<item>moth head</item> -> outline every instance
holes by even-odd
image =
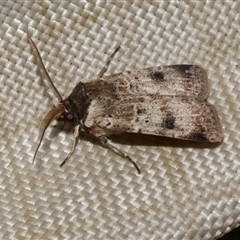
[[[71,104],[70,104],[68,99],[66,99],[62,101],[61,102],[58,106],[57,108],[58,108],[61,113],[62,114],[58,117],[57,121],[58,120],[66,122],[72,122],[76,121],[76,117],[74,113],[74,111],[71,106]]]

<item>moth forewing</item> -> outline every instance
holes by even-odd
[[[170,65],[168,66],[164,66],[148,68],[137,70],[129,71],[109,76],[102,78],[105,82],[113,84],[116,88],[116,91],[119,96],[144,96],[157,95],[158,97],[166,95],[171,96],[182,96],[195,98],[201,101],[205,100],[208,96],[208,87],[207,74],[205,70],[201,67],[197,65]]]
[[[112,134],[120,132],[126,132],[148,134],[175,138],[195,141],[218,142],[222,141],[222,128],[216,111],[213,106],[205,101],[201,102],[195,99],[178,96],[160,96],[156,98],[145,96],[141,97],[127,98],[119,100],[115,100],[108,108],[107,105],[108,99],[93,100],[91,105],[89,107],[89,113],[84,124],[91,127],[92,121],[98,127],[105,130],[106,134]],[[94,111],[94,109],[98,109],[98,111]]]

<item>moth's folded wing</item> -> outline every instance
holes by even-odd
[[[205,70],[199,66],[195,65],[170,65],[168,66],[156,67],[124,72],[117,74],[102,78],[105,82],[113,83],[116,88],[116,91],[119,96],[126,96],[130,95],[135,96],[137,95],[146,96],[152,95],[161,96],[167,95],[172,96],[181,96],[192,97],[201,101],[205,100],[208,96],[207,74]]]
[[[219,118],[215,109],[214,106],[206,102],[199,102],[198,100],[184,97],[179,97],[163,96],[154,99],[149,96],[143,96],[145,97],[134,98],[128,97],[121,100],[112,101],[109,106],[107,102],[94,100],[89,108],[88,115],[85,122],[86,126],[97,126],[103,134],[112,134],[120,132],[126,132],[148,134],[197,141],[216,142],[220,142],[223,137],[222,129]]]

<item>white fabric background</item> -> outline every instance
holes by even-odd
[[[240,59],[239,44],[240,4],[236,1],[180,1],[112,1],[107,3],[103,1],[42,1],[0,1],[0,73],[0,114],[1,118],[0,131],[1,140],[0,189],[0,239],[167,239],[214,239],[236,227],[240,221],[240,161],[238,156],[240,147],[239,100]],[[80,139],[75,153],[62,169],[58,166],[66,156],[71,146],[72,130],[69,125],[53,124],[47,132],[34,164],[30,164],[37,145],[38,128],[42,119],[57,101],[47,84],[41,78],[26,35],[27,26],[40,52],[50,75],[62,95],[67,97],[77,82],[93,79],[102,68],[110,55],[117,46],[121,44],[121,49],[113,59],[106,75],[123,71],[170,64],[199,64],[208,71],[210,93],[209,102],[215,105],[224,128],[224,142],[219,145],[210,145],[143,136],[121,136],[114,138],[119,147],[133,158],[141,168],[142,174],[138,176],[132,165],[91,138],[84,137]]]

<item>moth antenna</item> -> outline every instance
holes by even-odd
[[[34,163],[34,160],[41,144],[45,131],[47,128],[51,123],[52,122],[56,119],[60,117],[62,113],[59,109],[55,107],[56,108],[51,109],[43,120],[40,126],[39,131],[39,142],[36,150],[34,155],[32,163]]]
[[[106,72],[111,61],[115,55],[119,50],[121,48],[119,45],[115,50],[110,56],[107,61],[104,67],[97,76],[97,78],[99,78],[103,77],[104,73]]]
[[[71,148],[71,150],[68,155],[65,159],[60,165],[61,168],[72,155],[73,154],[76,147],[79,135],[79,133],[80,125],[77,125],[74,130],[74,137],[73,144]]]
[[[29,33],[28,29],[27,28],[27,33],[30,44],[34,55],[38,66],[40,70],[40,72],[43,78],[46,78],[48,82],[49,82],[52,89],[54,93],[60,102],[63,100],[62,97],[54,85],[53,82],[50,77],[44,65],[40,54],[38,50]]]

